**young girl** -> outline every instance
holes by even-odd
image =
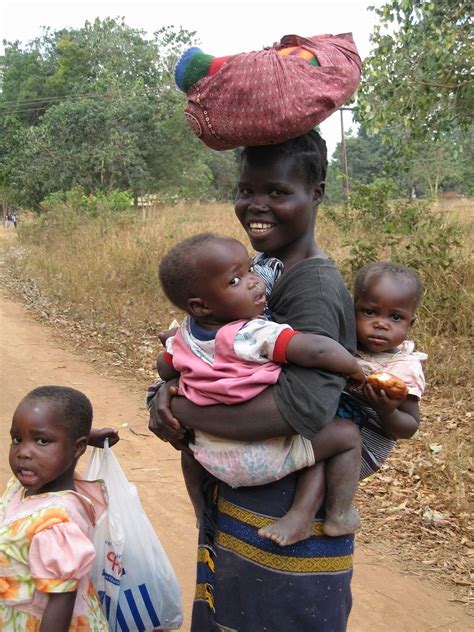
[[[311,537],[285,548],[258,533],[259,529],[281,518],[293,503],[298,474],[291,474],[275,482],[260,486],[232,488],[223,483],[206,487],[206,505],[199,536],[196,593],[191,628],[193,632],[208,632],[218,629],[257,630],[345,631],[351,607],[353,536],[327,537],[321,531],[322,510],[313,523]],[[325,143],[315,131],[283,143],[245,148],[242,154],[235,211],[255,250],[265,254],[257,264],[271,284],[268,307],[275,321],[290,324],[295,330],[322,335],[338,342],[352,354],[356,351],[355,323],[353,302],[335,265],[314,241],[317,210],[323,194],[327,163]],[[173,396],[176,384],[164,382],[151,403],[150,429],[163,439],[180,448],[185,427],[200,430],[227,440],[254,441],[298,434],[310,439],[319,431],[320,437],[335,415],[345,378],[335,373],[285,363],[277,382],[249,401],[232,405],[198,406],[181,396]],[[352,421],[339,421],[353,427]]]
[[[4,632],[35,630],[42,632],[65,632],[82,628],[99,632],[108,632],[108,626],[97,595],[87,576],[96,553],[90,539],[96,519],[96,508],[102,511],[105,506],[99,483],[89,483],[78,479],[75,474],[76,463],[86,449],[92,421],[92,406],[87,397],[75,389],[57,386],[42,386],[28,393],[15,410],[12,421],[9,461],[14,477],[9,482],[0,504],[0,629]]]
[[[180,377],[180,393],[198,405],[206,406],[218,403],[233,404],[250,399],[278,380],[282,364],[287,362],[340,373],[360,383],[365,383],[365,377],[354,356],[338,343],[324,336],[295,332],[290,326],[259,318],[266,304],[264,282],[253,270],[252,262],[244,245],[234,239],[207,233],[184,240],[169,251],[161,261],[159,270],[162,287],[168,299],[189,314],[175,336],[167,339],[167,351],[157,359],[161,379]],[[273,539],[284,546],[310,536],[313,518],[323,499],[324,487],[317,499],[313,497],[314,478],[321,471],[313,467],[316,453],[327,459],[348,451],[353,455],[354,467],[345,472],[345,487],[343,498],[332,497],[332,505],[327,508],[323,530],[329,535],[341,535],[354,532],[360,525],[358,512],[351,506],[359,478],[360,441],[357,433],[348,431],[345,425],[334,422],[327,425],[323,441],[318,433],[311,441],[300,435],[276,438],[261,442],[224,442],[216,437],[197,431],[190,445],[195,458],[184,452],[182,463],[186,484],[199,521],[202,506],[200,490],[203,480],[203,472],[197,461],[210,473],[233,487],[267,484],[305,467],[311,469],[300,477],[297,491],[300,502],[294,504],[278,526],[261,530],[261,534]],[[332,489],[332,480],[329,476],[328,487]]]
[[[416,310],[421,300],[423,289],[420,279],[414,270],[392,262],[376,262],[367,265],[360,270],[355,278],[353,295],[354,299],[358,347],[357,358],[366,375],[378,371],[388,372],[402,379],[408,387],[408,395],[401,399],[390,399],[383,390],[377,394],[370,384],[344,395],[338,412],[338,416],[351,418],[359,424],[363,442],[362,451],[361,478],[365,478],[378,470],[389,455],[398,439],[410,438],[417,431],[419,422],[419,401],[425,389],[425,380],[421,363],[428,357],[425,353],[414,352],[414,342],[408,339],[408,334],[416,318]],[[364,409],[359,408],[362,402]]]

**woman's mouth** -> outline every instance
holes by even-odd
[[[270,230],[275,226],[273,224],[266,222],[262,222],[252,221],[248,222],[249,232],[254,235],[260,235]]]

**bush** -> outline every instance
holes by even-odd
[[[40,205],[40,214],[37,221],[28,224],[24,223],[19,227],[19,239],[25,243],[41,243],[47,236],[50,240],[54,234],[58,236],[71,237],[79,226],[85,222],[87,218],[98,218],[104,226],[114,218],[119,221],[127,222],[136,217],[132,210],[133,199],[129,193],[120,191],[113,191],[109,193],[98,192],[94,195],[86,195],[81,187],[77,187],[69,191],[52,193],[43,200]]]

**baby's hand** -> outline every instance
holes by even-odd
[[[88,444],[93,447],[103,448],[105,439],[109,439],[109,445],[110,447],[116,444],[120,439],[119,434],[117,429],[106,427],[107,428],[95,429],[91,429]]]
[[[378,394],[369,383],[366,383],[360,391],[369,404],[378,414],[382,418],[394,412],[407,397],[405,397],[398,399],[390,399],[383,390]]]
[[[177,331],[179,326],[177,322],[173,321],[170,325],[170,327],[168,330],[164,331],[158,333],[158,337],[161,343],[165,348],[167,339],[175,335]]]

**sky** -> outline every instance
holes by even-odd
[[[190,31],[195,31],[203,51],[216,56],[254,51],[273,44],[286,34],[297,34],[303,36],[311,36],[328,33],[334,34],[351,32],[362,59],[370,52],[370,35],[376,20],[375,14],[367,9],[369,5],[381,6],[384,0],[301,0],[282,2],[271,0],[170,0],[138,0],[134,1],[102,0],[0,0],[0,55],[3,50],[2,40],[26,43],[42,35],[42,27],[49,27],[53,30],[82,27],[86,21],[92,21],[96,18],[123,17],[128,26],[141,29],[150,35],[163,26],[181,27]],[[340,114],[336,112],[319,126],[331,155],[341,135]],[[344,125],[346,133],[351,126],[350,112],[344,112]]]

